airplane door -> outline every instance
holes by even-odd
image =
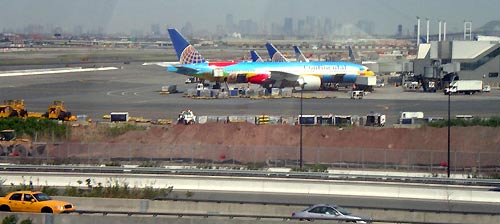
[[[213,71],[213,77],[222,77],[224,76],[223,72],[223,68],[214,68]]]

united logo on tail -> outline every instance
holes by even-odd
[[[189,44],[183,36],[175,29],[168,29],[169,34],[173,45],[180,63],[183,64],[188,64],[203,63],[206,61],[193,46]]]
[[[180,63],[183,64],[189,64],[202,63],[206,61],[192,45],[189,45],[182,51],[180,59]]]

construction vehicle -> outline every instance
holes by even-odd
[[[2,130],[0,133],[0,156],[24,156],[43,155],[43,154],[47,145],[43,143],[39,144],[33,144],[31,140],[27,139],[17,139],[16,136],[15,130]]]
[[[177,119],[178,124],[185,124],[183,125],[195,124],[196,122],[196,117],[192,111],[188,109],[185,110],[183,110],[180,114],[179,112],[178,121]]]
[[[48,111],[41,116],[50,119],[55,119],[63,121],[76,121],[76,116],[72,115],[65,107],[63,101],[60,100],[56,100],[52,102],[54,103],[50,105],[49,104]]]
[[[26,109],[24,104],[24,100],[20,99],[16,99],[12,100],[4,100],[4,104],[0,106],[0,118],[13,117],[28,117],[28,113]]]

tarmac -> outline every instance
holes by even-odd
[[[99,71],[76,73],[52,74],[8,77],[0,77],[0,100],[11,99],[24,99],[29,112],[44,112],[53,100],[63,100],[68,109],[75,115],[87,115],[95,121],[103,121],[102,116],[111,112],[124,111],[129,112],[130,116],[154,119],[175,119],[180,111],[191,108],[197,115],[257,115],[264,114],[278,116],[297,116],[300,112],[300,93],[294,93],[295,97],[274,99],[236,98],[202,100],[185,97],[183,93],[188,89],[194,88],[196,84],[185,84],[186,76],[168,72],[164,68],[152,65],[144,66],[140,62],[130,64],[118,63],[97,64],[96,67],[115,67],[120,68],[115,70]],[[357,115],[362,116],[372,111],[387,114],[387,124],[398,123],[400,112],[407,111],[422,111],[426,117],[446,117],[448,112],[448,96],[441,93],[405,92],[401,87],[389,86],[379,87],[361,99],[350,99],[347,88],[341,88],[337,91],[312,91],[303,93],[303,114],[314,114]],[[476,117],[484,117],[497,116],[500,109],[500,92],[497,88],[490,92],[472,95],[451,95],[451,116],[462,115],[472,115]],[[180,93],[170,94],[160,94],[161,88],[167,85],[176,85]],[[33,66],[16,66],[10,69],[29,69]]]

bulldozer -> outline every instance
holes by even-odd
[[[0,105],[0,118],[13,117],[21,117],[23,118],[28,117],[28,112],[24,104],[24,100],[22,99],[15,99],[13,100],[4,100],[4,104]]]
[[[20,156],[22,157],[43,155],[46,148],[46,144],[33,144],[32,140],[26,139],[17,139],[15,130],[9,130],[4,130],[0,131],[0,156]]]
[[[75,121],[77,120],[76,116],[72,115],[65,107],[63,101],[59,100],[55,100],[48,108],[48,111],[41,116],[50,119],[55,119],[63,121]]]

